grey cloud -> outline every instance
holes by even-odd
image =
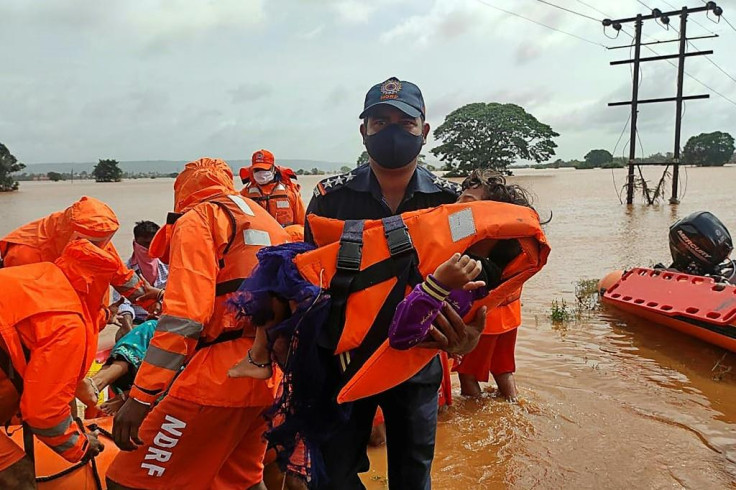
[[[265,83],[246,83],[241,85],[230,91],[232,102],[237,104],[250,102],[267,97],[273,92],[273,88]]]

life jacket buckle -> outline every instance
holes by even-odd
[[[340,244],[337,260],[337,269],[352,271],[359,271],[362,257],[362,251],[363,243],[357,242],[342,240]]]
[[[386,232],[385,234],[388,246],[391,256],[396,256],[414,250],[413,242],[406,227],[403,227],[391,230]]]

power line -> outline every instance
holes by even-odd
[[[575,0],[579,3],[593,10],[607,18],[611,17],[607,14],[601,11],[594,6],[587,3],[581,0]]]
[[[736,107],[736,102],[730,98],[713,88],[708,85],[688,72],[684,70],[684,74],[701,85],[730,103]],[[648,45],[642,44],[642,46],[654,54],[660,57],[660,54]],[[664,60],[676,69],[677,65],[673,62],[670,59]],[[621,33],[623,32],[633,38],[634,36],[622,29]],[[732,77],[727,74],[730,78]]]
[[[539,2],[575,15],[591,20],[592,20],[598,24],[601,20],[573,10],[554,4],[545,0],[536,0]]]
[[[714,32],[703,25],[695,19],[691,19],[694,23],[702,28],[708,32],[712,34],[714,34]],[[679,9],[670,3],[665,0],[660,0],[674,10],[679,10]]]
[[[642,5],[649,10],[652,11],[651,7],[650,7],[644,3],[640,0],[637,0],[638,3]]]
[[[736,32],[736,26],[735,28],[733,24],[729,23],[731,22],[723,15],[721,15],[720,18],[722,18],[731,28],[733,30]]]
[[[477,2],[482,4],[486,6],[513,16],[523,19],[527,21],[546,28],[566,35],[572,37],[590,44],[602,47],[607,48],[606,46],[602,44],[559,29],[540,22],[521,15],[514,12],[503,9],[494,5],[488,3],[482,0],[476,0]]]

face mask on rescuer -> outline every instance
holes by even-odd
[[[258,184],[262,185],[270,183],[274,178],[274,172],[270,170],[268,171],[259,171],[254,173],[254,179]]]
[[[423,142],[423,136],[410,133],[396,124],[392,124],[375,134],[366,136],[365,141],[366,150],[372,159],[382,167],[389,169],[396,169],[401,168],[407,165],[419,155]]]

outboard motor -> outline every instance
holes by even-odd
[[[733,248],[732,238],[724,224],[714,215],[706,211],[701,211],[692,214],[676,222],[670,227],[669,236],[669,244],[673,262],[671,267],[685,273],[696,275],[720,275],[721,263],[728,258]]]

